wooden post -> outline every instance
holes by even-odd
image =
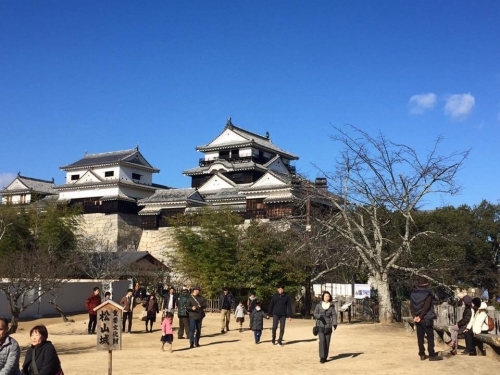
[[[112,375],[112,350],[108,350],[108,375]]]
[[[108,350],[108,375],[112,375],[112,350],[121,350],[122,346],[122,323],[123,307],[116,303],[110,300],[104,302],[95,308],[94,309],[97,313],[98,326],[96,330],[97,336],[97,350]]]

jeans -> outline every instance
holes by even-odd
[[[260,342],[261,334],[262,336],[262,331],[260,330],[254,330],[254,335],[255,343],[259,343]]]
[[[276,337],[276,332],[278,324],[279,322],[280,329],[278,341],[278,343],[282,343],[285,328],[286,316],[283,316],[273,315],[272,336],[272,341],[274,344]]]
[[[202,319],[191,319],[189,320],[190,326],[190,344],[191,346],[195,345],[199,345],[200,335],[201,337],[201,331]]]
[[[88,331],[90,333],[95,333],[96,326],[97,322],[97,315],[95,314],[89,314]]]
[[[466,349],[465,350],[470,353],[471,353],[475,352],[474,337],[473,339],[474,335],[472,329],[467,330],[469,331],[464,332],[464,336],[466,347]]]
[[[449,328],[451,340],[452,341],[455,343],[453,349],[456,350],[457,350],[458,346],[458,336],[460,328],[456,325],[452,326],[449,327]]]
[[[125,332],[125,325],[128,318],[128,332],[131,332],[132,322],[132,311],[125,312],[124,310],[123,314],[122,331],[123,332]]]
[[[417,338],[419,351],[419,355],[425,355],[425,351],[424,340],[425,336],[427,336],[428,348],[428,352],[430,357],[435,356],[434,345],[434,330],[432,325],[427,325],[423,319],[421,322],[415,324],[417,333]]]

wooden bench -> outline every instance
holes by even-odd
[[[496,335],[488,334],[474,334],[474,345],[476,349],[476,353],[481,356],[487,355],[500,360],[500,336]],[[434,324],[433,328],[438,335],[438,340],[444,343],[443,337],[445,333],[450,334],[449,327],[448,325],[444,325]],[[406,332],[413,334],[415,330],[414,326],[413,317],[403,317],[402,321],[405,327]],[[459,338],[463,338],[463,335],[459,335]]]

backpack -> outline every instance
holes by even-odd
[[[488,331],[493,331],[495,327],[493,318],[492,318],[489,316],[487,316],[487,319]]]

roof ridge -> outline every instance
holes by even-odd
[[[100,157],[100,156],[116,154],[127,153],[131,153],[138,152],[138,148],[134,148],[132,149],[121,150],[115,151],[102,152],[100,153],[88,154],[86,153],[84,157],[85,158]]]
[[[19,174],[16,176],[21,179],[25,179],[33,181],[49,183],[54,183],[54,178],[51,179],[53,180],[46,180],[35,178],[30,177],[26,176],[23,176]]]

